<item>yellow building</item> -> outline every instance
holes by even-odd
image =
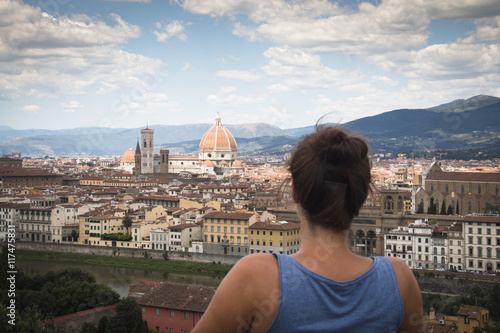
[[[216,210],[221,210],[221,202],[217,201],[211,200],[207,202],[200,202],[187,199],[183,198],[179,198],[179,207],[182,208],[194,208],[199,209],[205,207],[210,207],[215,209]]]
[[[250,253],[271,253],[292,254],[298,251],[300,244],[300,224],[282,221],[278,222],[272,221],[268,221],[264,222],[256,222],[249,227],[250,232],[249,239],[250,243],[249,247]]]
[[[123,246],[116,243],[121,243],[121,241],[118,241],[114,244],[112,240],[102,240],[101,237],[102,235],[107,234],[121,233],[126,234],[127,232],[126,228],[122,225],[123,217],[119,216],[107,215],[103,215],[99,216],[94,216],[88,219],[89,229],[89,236],[88,241],[90,245],[119,246]]]
[[[459,333],[466,332],[473,332],[475,327],[483,328],[485,324],[491,320],[489,314],[489,310],[485,308],[478,306],[466,305],[461,307],[457,313],[457,324]]]
[[[215,254],[226,254],[242,256],[248,254],[248,230],[249,226],[256,222],[257,217],[257,213],[235,213],[214,212],[204,215],[204,252]]]
[[[78,216],[79,222],[79,234],[78,243],[82,244],[99,245],[100,237],[102,234],[113,233],[117,233],[121,232],[126,233],[126,228],[122,227],[122,222],[125,212],[121,210],[114,211],[110,210],[96,209]],[[97,222],[101,220],[107,220],[102,217],[107,217],[109,221],[103,222]],[[108,222],[112,219],[112,223]],[[118,229],[120,227],[123,229]]]

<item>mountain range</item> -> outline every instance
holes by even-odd
[[[341,124],[337,124],[355,133],[360,133],[370,141],[373,152],[423,151],[433,149],[471,149],[500,150],[500,98],[483,95],[479,95],[468,99],[461,99],[426,109],[402,109],[390,111]],[[128,148],[134,148],[142,128],[115,128],[93,127],[58,130],[45,130],[41,129],[17,130],[7,126],[0,126],[0,154],[10,154],[13,150],[20,152],[25,156],[122,155]],[[252,123],[236,125],[224,125],[237,140],[239,155],[264,154],[281,154],[291,151],[301,136],[312,132],[316,126],[287,129],[282,129],[266,123]],[[213,124],[189,124],[187,125],[151,125],[155,132],[155,145],[170,150],[172,155],[197,154],[200,139]]]

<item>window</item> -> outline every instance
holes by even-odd
[[[170,311],[170,318],[174,318],[174,311],[172,308]]]
[[[184,319],[187,320],[189,319],[189,313],[190,312],[186,311],[184,313]]]
[[[478,257],[482,257],[482,249],[483,248],[479,247],[477,249],[477,255]]]
[[[477,228],[477,232],[478,234],[482,234],[482,228]]]
[[[159,316],[159,308],[156,308],[156,316]]]

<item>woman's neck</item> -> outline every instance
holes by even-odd
[[[297,209],[301,222],[301,243],[299,252],[310,256],[312,255],[321,260],[339,255],[343,256],[347,254],[352,254],[349,248],[347,240],[348,240],[348,230],[342,232],[338,232],[320,225],[312,225],[303,209],[299,206]]]

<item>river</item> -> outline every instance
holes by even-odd
[[[95,276],[97,282],[105,284],[115,290],[122,298],[128,296],[128,289],[130,285],[135,284],[140,280],[161,281],[216,287],[220,284],[222,278],[204,275],[181,274],[130,268],[116,267],[103,265],[87,264],[81,264],[72,262],[58,261],[50,261],[30,259],[16,259],[16,268],[29,275],[34,275],[38,274],[43,275],[50,271],[55,271],[64,269],[70,267],[75,267],[89,272]]]

